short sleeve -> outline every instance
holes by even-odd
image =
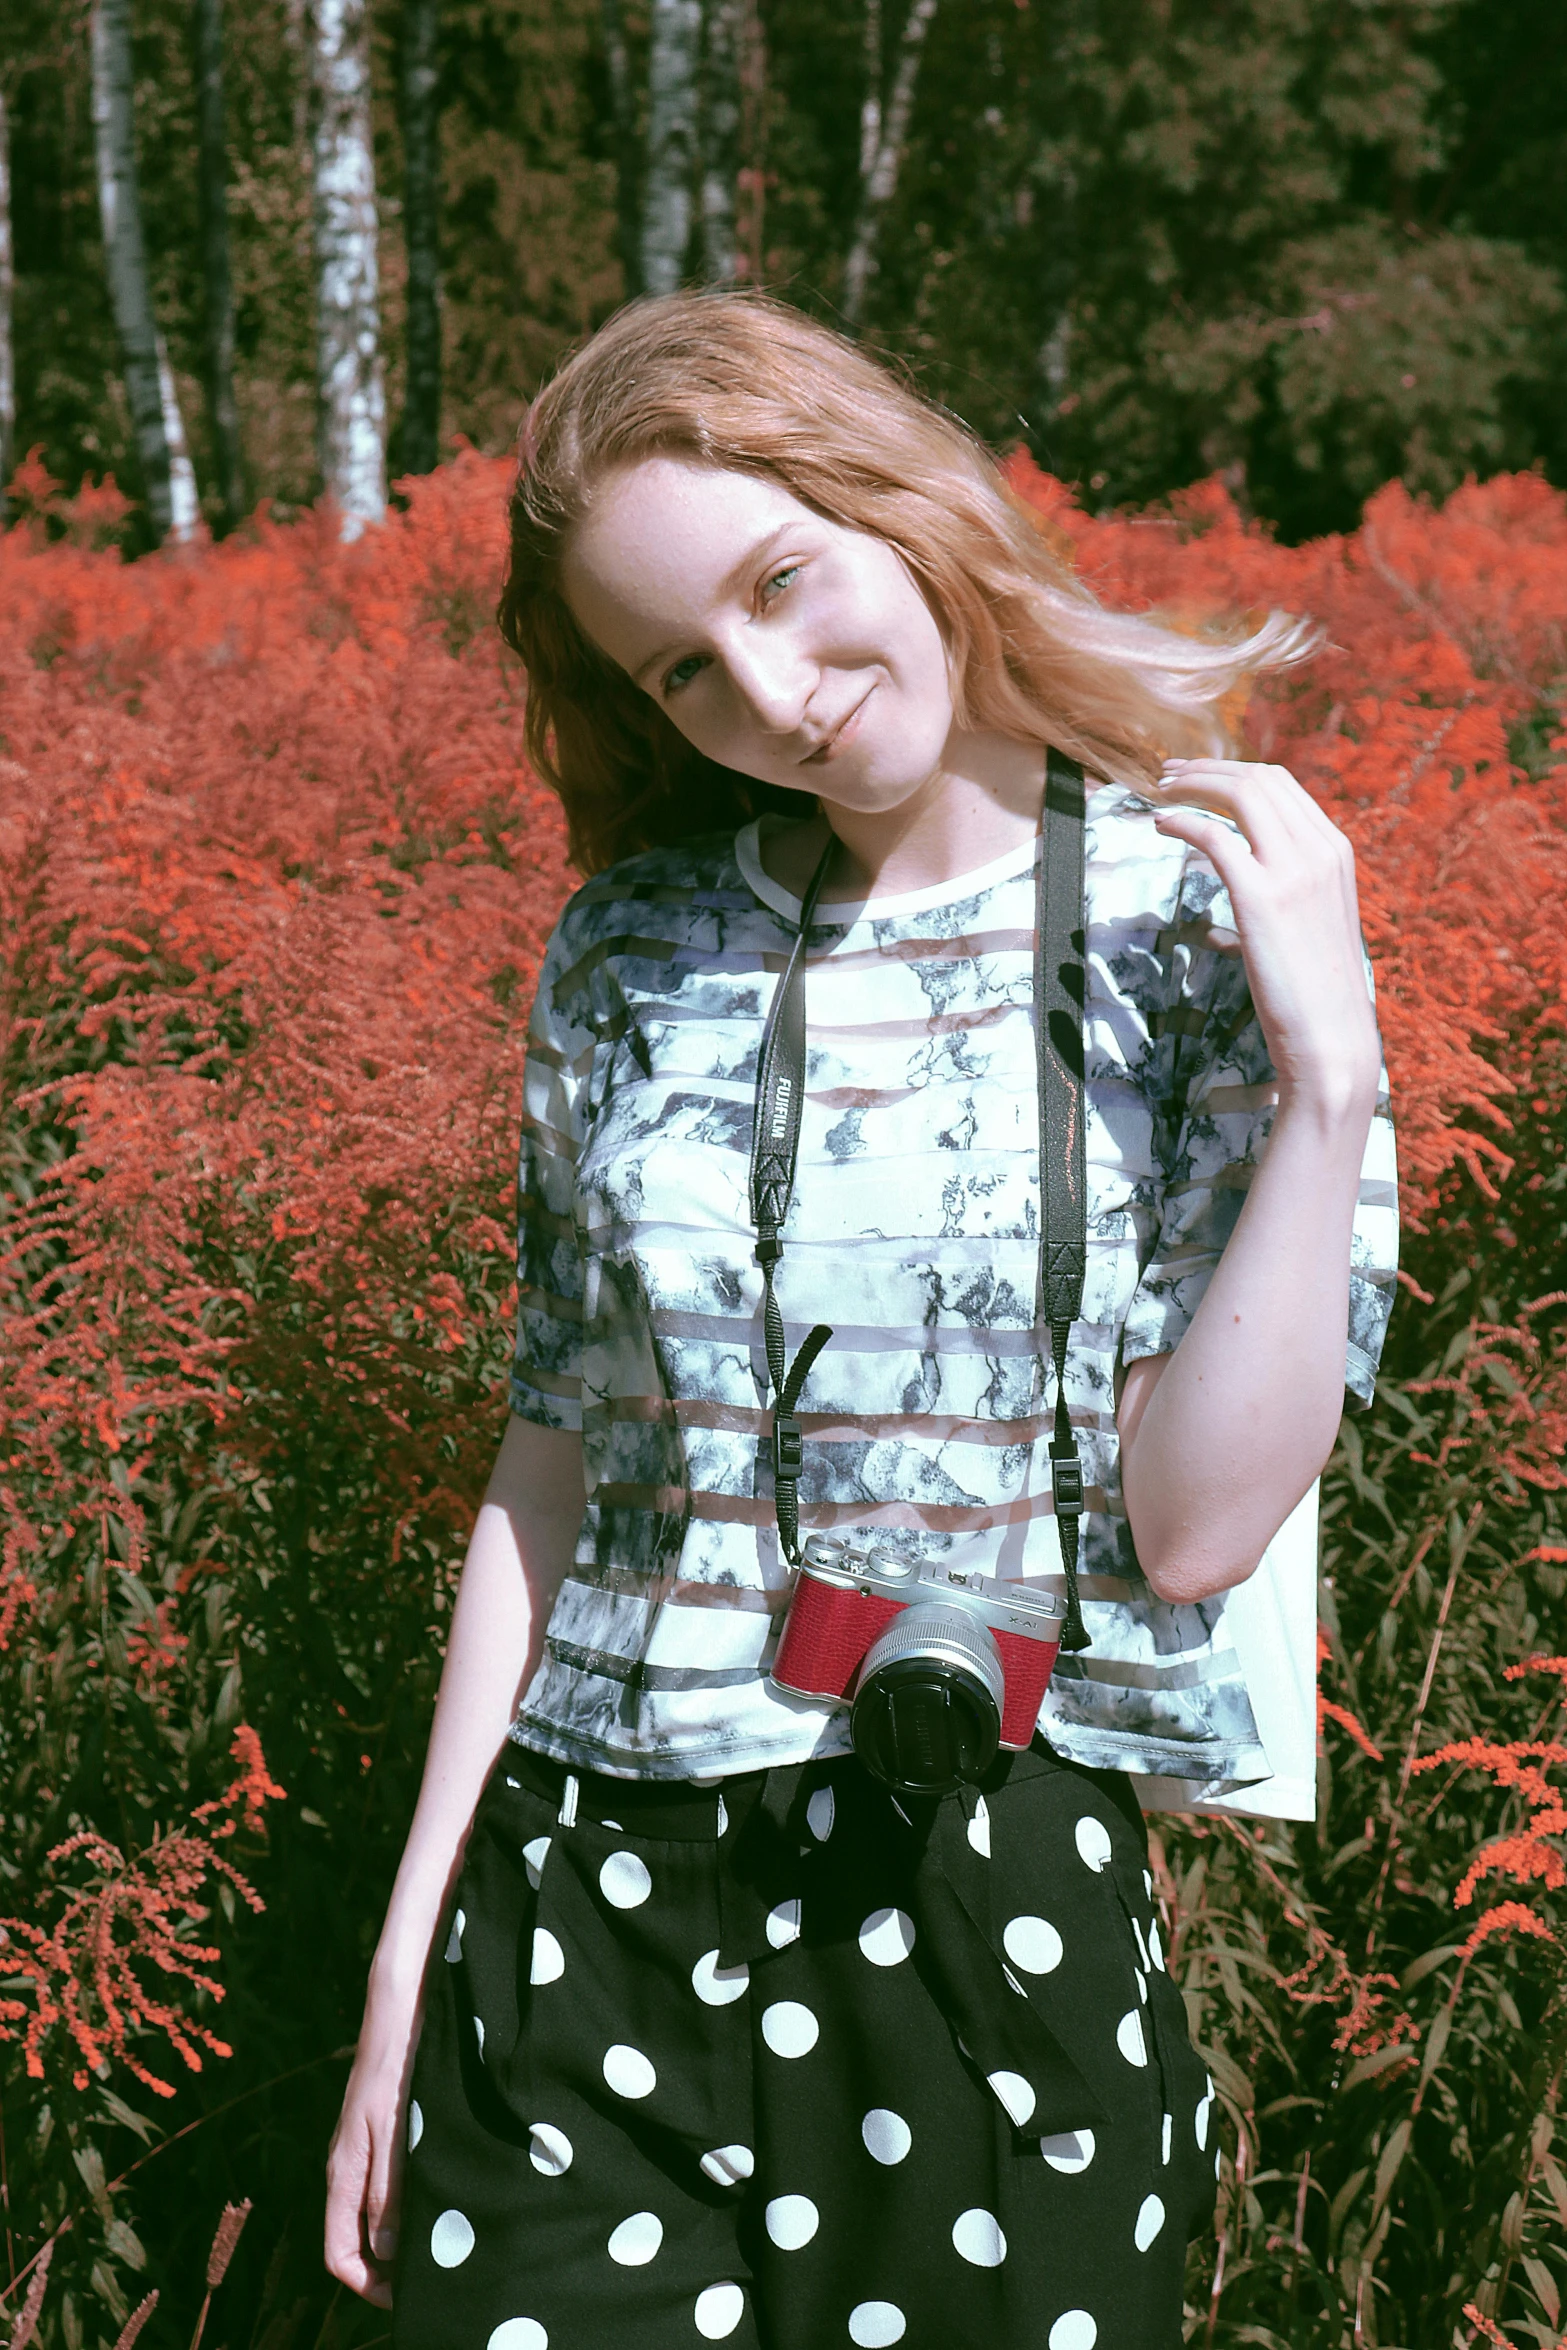
[[[545,953],[529,1030],[519,1157],[518,1302],[516,1346],[509,1393],[511,1411],[550,1428],[581,1431],[581,1363],[584,1272],[574,1207],[577,1166],[584,1137],[584,1115],[594,1042],[573,976],[568,908]]]
[[[1189,870],[1183,889],[1182,919],[1166,937],[1172,965],[1170,990],[1152,1040],[1147,1072],[1160,1193],[1153,1250],[1144,1266],[1124,1324],[1120,1359],[1125,1363],[1171,1351],[1189,1326],[1239,1215],[1272,1124],[1274,1072],[1251,1000],[1242,956],[1198,943],[1210,922],[1229,927],[1233,920],[1227,897],[1209,873]],[[1398,1232],[1396,1161],[1385,1067],[1363,1159],[1352,1241],[1345,1389],[1348,1407],[1363,1410],[1371,1401],[1396,1283]]]

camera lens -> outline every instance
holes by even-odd
[[[998,1751],[1005,1678],[998,1649],[989,1631],[964,1610],[932,1603],[905,1608],[870,1647],[861,1667],[851,1714],[851,1735],[856,1753],[874,1775],[897,1792],[939,1796],[983,1776]]]

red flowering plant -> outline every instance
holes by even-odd
[[[205,2290],[230,2340],[370,2342],[385,2322],[328,2302],[315,2253],[319,2172],[375,1932],[413,1797],[456,1563],[501,1421],[512,1278],[511,1185],[524,1023],[541,944],[568,887],[557,813],[519,760],[518,691],[491,629],[507,468],[465,452],[350,548],[317,516],[127,565],[103,544],[114,500],[64,501],[34,469],[22,521],[0,540],[0,1765],[11,1832],[0,1858],[0,2159],[8,2194],[0,2306],[67,2350],[197,2326]],[[1395,1095],[1410,1251],[1376,1411],[1349,1424],[1324,1489],[1322,1764],[1317,1824],[1156,1821],[1155,1856],[1172,1957],[1224,2109],[1219,2234],[1192,2254],[1189,2329],[1203,2341],[1331,2345],[1557,2339],[1567,2192],[1555,2147],[1564,2035],[1559,1718],[1567,1368],[1559,1259],[1567,1127],[1562,1030],[1567,501],[1529,475],[1462,490],[1438,513],[1389,487],[1352,537],[1281,549],[1209,484],[1153,514],[1092,518],[1020,460],[1011,486],[1103,594],[1205,628],[1216,615],[1283,605],[1322,623],[1322,656],[1244,712],[1252,747],[1292,765],[1354,839]],[[219,2203],[255,2206],[225,2281],[201,2283]]]

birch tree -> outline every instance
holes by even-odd
[[[691,231],[698,114],[698,85],[703,11],[702,0],[651,0],[647,148],[643,193],[640,278],[648,293],[672,292],[681,283]]]
[[[172,371],[153,308],[135,158],[130,0],[95,0],[91,20],[92,105],[100,213],[112,306],[123,353],[126,390],[137,448],[145,479],[148,510],[158,536],[189,540],[199,520],[197,492]]]
[[[701,214],[703,277],[715,284],[731,284],[737,276],[736,199],[741,109],[740,74],[743,0],[705,0],[701,122]]]
[[[867,94],[861,117],[860,195],[857,219],[844,270],[842,310],[850,325],[859,325],[870,280],[874,274],[882,225],[895,190],[907,143],[921,56],[938,0],[912,0],[901,37],[890,91],[883,109],[880,92],[880,0],[866,0]]]
[[[636,108],[621,0],[601,0],[601,25],[609,89],[616,190],[617,244],[627,299],[643,291],[638,148],[636,126]]]
[[[0,523],[4,522],[6,495],[14,465],[16,422],[16,396],[14,344],[14,271],[10,185],[10,140],[8,102],[4,81],[0,78]]]
[[[231,527],[240,519],[245,503],[238,413],[234,385],[235,325],[227,204],[227,147],[223,75],[223,0],[192,0],[198,116],[198,166],[205,320],[206,395],[219,502],[225,523]]]
[[[315,98],[313,216],[316,294],[319,465],[325,487],[341,508],[343,536],[350,539],[385,514],[386,489],[384,384],[379,344],[377,217],[372,145],[370,56],[367,0],[316,0],[312,13]]]
[[[404,223],[407,264],[406,309],[406,390],[399,456],[404,471],[421,474],[433,471],[438,463],[442,370],[439,231],[440,197],[438,79],[438,0],[407,0],[403,19],[402,104],[405,167]]]

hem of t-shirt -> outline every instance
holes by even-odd
[[[886,920],[921,913],[954,901],[973,897],[1034,867],[1039,846],[1036,837],[983,866],[919,890],[833,902],[819,907],[817,919],[821,924],[849,929],[864,920]],[[765,872],[760,853],[760,829],[764,819],[758,816],[739,831],[733,849],[739,870],[756,897],[773,911],[797,923],[803,902]]]
[[[630,1779],[670,1779],[715,1778],[836,1757],[852,1752],[846,1707],[839,1718],[828,1716],[811,1742],[803,1741],[798,1732],[787,1738],[765,1740],[748,1736],[742,1751],[731,1742],[719,1747],[694,1744],[654,1752],[635,1751],[564,1733],[555,1726],[520,1714],[509,1726],[507,1736],[512,1743],[574,1769]]]
[[[583,1427],[581,1401],[545,1395],[540,1390],[520,1385],[514,1377],[508,1385],[508,1407],[511,1414],[534,1424],[562,1432],[581,1434]]]
[[[1237,1816],[1309,1822],[1316,1819],[1317,1795],[1315,1779],[1280,1773],[1259,1781],[1237,1782],[1227,1778],[1203,1779],[1133,1773],[1133,1791],[1143,1812],[1199,1813],[1211,1817]]]
[[[1272,1762],[1259,1742],[1248,1740],[1206,1742],[1199,1751],[1189,1742],[1157,1739],[1130,1731],[1102,1730],[1043,1716],[1037,1727],[1048,1745],[1066,1759],[1096,1768],[1119,1769],[1138,1776],[1196,1778],[1205,1784],[1221,1781],[1238,1786],[1274,1777]]]

